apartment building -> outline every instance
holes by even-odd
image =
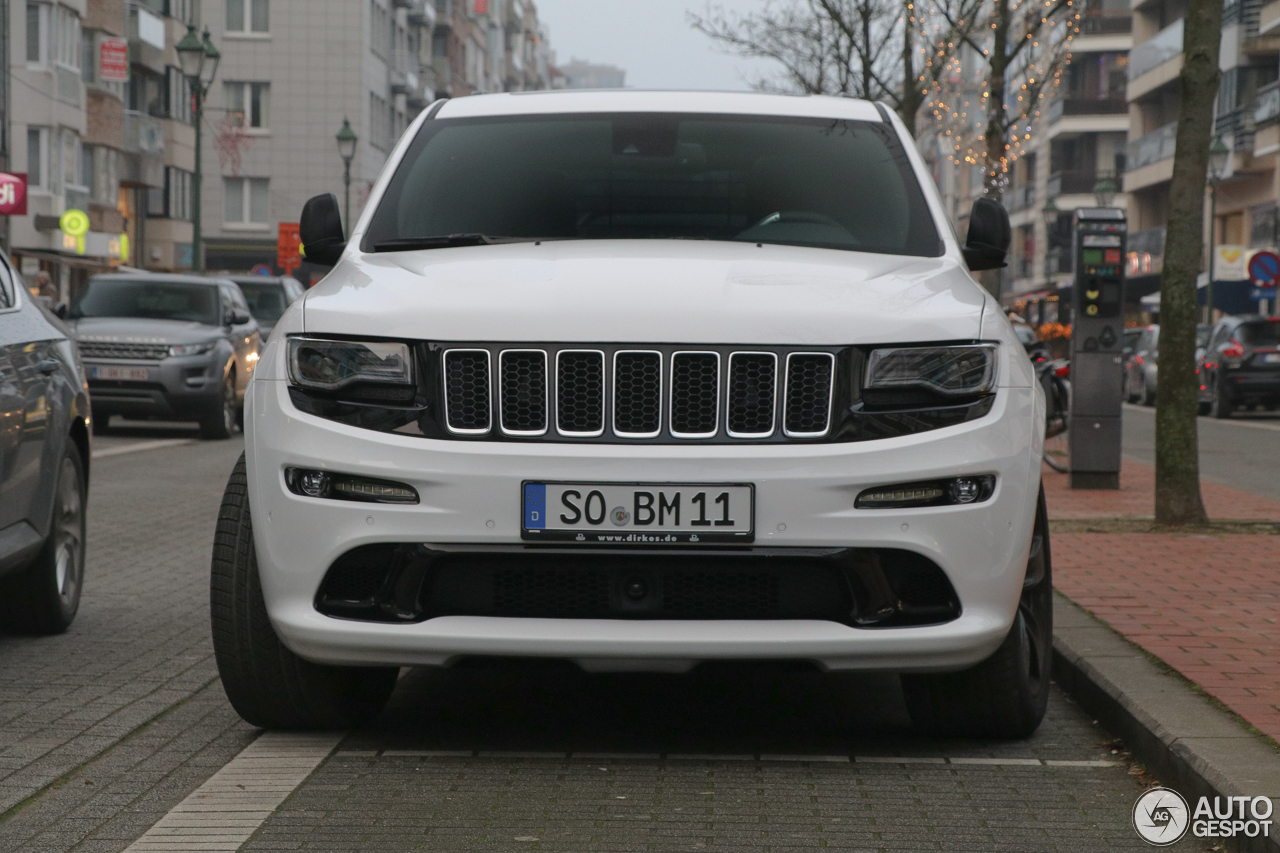
[[[552,88],[554,69],[545,26],[540,22],[534,0],[434,0],[437,22],[432,37],[430,54],[438,95],[453,97],[482,92],[541,90]]]
[[[1259,310],[1259,297],[1247,279],[1247,260],[1251,251],[1277,247],[1277,158],[1280,154],[1280,2],[1264,3],[1260,0],[1225,0],[1220,51],[1221,82],[1216,102],[1214,132],[1230,152],[1216,192],[1216,215],[1209,216],[1210,204],[1206,204],[1206,246],[1211,236],[1215,245],[1215,308],[1233,313]],[[1126,297],[1131,304],[1158,289],[1162,266],[1179,105],[1178,75],[1181,69],[1186,0],[1139,0],[1134,7],[1134,42],[1127,85],[1130,125],[1125,191],[1129,194],[1130,239]],[[1209,278],[1202,274],[1202,288]]]

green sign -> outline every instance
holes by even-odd
[[[69,209],[61,216],[59,223],[61,230],[66,234],[73,237],[80,238],[88,234],[90,230],[90,223],[88,215],[83,211],[76,209]]]

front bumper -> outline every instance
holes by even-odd
[[[170,357],[161,362],[83,359],[93,407],[100,417],[115,415],[141,419],[156,418],[179,420],[204,418],[221,404],[221,358],[211,354],[184,357]],[[94,378],[94,367],[146,368],[149,374],[147,381],[99,380]]]
[[[1002,388],[990,414],[974,422],[912,436],[855,443],[764,445],[576,445],[438,441],[348,427],[294,410],[285,382],[254,379],[251,386],[246,449],[258,564],[268,612],[281,639],[296,653],[315,662],[358,665],[444,665],[462,656],[484,655],[568,658],[590,669],[682,669],[708,659],[805,659],[831,669],[936,671],[968,667],[990,655],[1007,634],[1019,598],[1033,526],[1039,477],[1038,452],[1033,445],[1034,397],[1031,388]],[[925,555],[945,571],[961,601],[961,617],[937,626],[867,629],[818,620],[737,621],[572,619],[444,616],[413,624],[387,624],[332,618],[315,610],[315,596],[326,571],[340,556],[358,546],[390,542],[520,546],[521,481],[542,479],[596,482],[750,482],[756,485],[756,545],[771,548],[856,547],[905,549]],[[990,501],[977,505],[897,510],[854,510],[855,495],[871,486],[970,474],[996,474],[998,486]],[[287,490],[283,476],[286,467],[318,468],[408,483],[422,496],[414,507],[301,498]]]

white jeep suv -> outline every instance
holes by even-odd
[[[335,268],[280,320],[255,373],[246,404],[246,453],[227,486],[213,558],[212,611],[217,660],[228,697],[245,720],[267,727],[342,727],[376,715],[392,691],[399,666],[446,666],[471,655],[570,659],[589,671],[683,671],[712,659],[805,660],[827,670],[897,670],[914,721],[922,730],[1002,737],[1029,735],[1044,715],[1049,686],[1051,607],[1048,529],[1040,487],[1044,400],[1018,338],[969,271],[1003,266],[1009,217],[991,200],[976,203],[965,246],[958,244],[929,176],[901,122],[881,105],[840,98],[627,91],[488,95],[441,101],[422,114],[396,148],[347,242],[332,195],[309,201],[301,225],[306,257]]]

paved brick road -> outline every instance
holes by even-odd
[[[387,712],[367,730],[354,733],[258,832],[245,849],[454,850],[486,849],[776,851],[824,846],[869,849],[1064,850],[1139,849],[1129,822],[1129,808],[1146,779],[1121,766],[1052,766],[1045,761],[1116,761],[1108,736],[1056,691],[1049,719],[1033,739],[1013,745],[923,740],[910,733],[895,679],[750,668],[717,668],[684,676],[591,676],[561,666],[500,663],[407,673]],[[257,733],[234,717],[215,678],[207,629],[207,569],[214,514],[224,479],[239,451],[238,443],[197,443],[102,457],[94,469],[88,577],[81,616],[67,636],[39,639],[0,637],[0,850],[119,852],[247,745]],[[786,755],[843,756],[843,762],[768,759]],[[462,751],[463,757],[394,754],[424,750]],[[1005,763],[946,763],[976,757]],[[847,760],[851,757],[896,759],[887,763]]]

